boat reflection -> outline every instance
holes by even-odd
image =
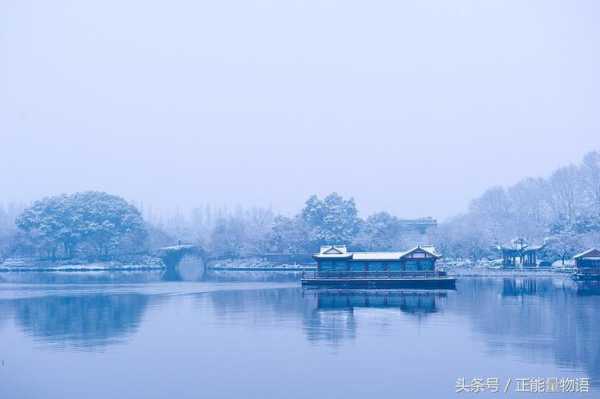
[[[600,281],[595,281],[592,280],[588,281],[579,281],[575,282],[577,295],[580,296],[600,296]]]
[[[355,339],[359,326],[366,322],[370,325],[364,327],[369,329],[376,325],[385,330],[387,325],[392,324],[403,314],[407,314],[418,323],[423,318],[440,311],[447,299],[447,292],[443,291],[417,290],[378,290],[370,289],[366,290],[348,289],[304,289],[303,294],[306,303],[310,303],[313,311],[304,313],[304,321],[306,337],[310,341],[322,341],[335,346],[341,345],[343,341]],[[367,316],[366,320],[360,317]]]
[[[447,297],[447,293],[443,291],[423,291],[391,290],[357,290],[353,289],[343,290],[325,289],[327,290],[318,290],[312,293],[317,298],[317,306],[318,310],[340,309],[369,308],[394,308],[409,314],[428,314],[438,312],[438,302],[442,299]]]

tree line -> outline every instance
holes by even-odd
[[[268,208],[239,208],[232,211],[207,207],[193,210],[188,217],[179,215],[167,220],[157,220],[153,224],[162,230],[192,242],[197,242],[214,257],[221,258],[247,257],[259,254],[288,254],[292,255],[311,254],[317,251],[322,244],[346,244],[354,250],[393,250],[431,242],[427,231],[408,230],[401,219],[387,212],[379,212],[362,219],[353,198],[346,198],[336,193],[332,193],[322,198],[313,195],[308,198],[300,211],[292,216],[277,214]]]
[[[140,212],[133,206],[120,197],[101,192],[88,191],[69,195],[65,194],[49,197],[36,201],[29,207],[22,210],[14,219],[15,230],[8,234],[9,242],[2,247],[11,254],[31,255],[54,260],[61,258],[70,259],[80,255],[85,257],[98,259],[107,258],[116,253],[135,252],[144,247],[147,240],[147,229]]]
[[[471,202],[467,212],[442,223],[437,228],[421,231],[408,229],[401,219],[387,212],[378,212],[365,218],[360,217],[354,199],[332,193],[322,198],[315,195],[309,197],[300,211],[291,216],[278,214],[267,208],[216,209],[208,207],[194,209],[190,214],[160,219],[149,214],[144,218],[140,210],[120,197],[100,192],[86,192],[44,198],[27,207],[14,204],[0,208],[0,259],[13,255],[37,256],[52,259],[80,257],[99,259],[130,253],[147,253],[153,249],[179,241],[198,243],[214,258],[237,258],[269,253],[288,254],[311,254],[324,244],[347,244],[352,250],[380,251],[404,249],[419,244],[434,244],[446,258],[467,258],[475,260],[498,257],[497,247],[520,237],[533,244],[546,244],[544,256],[553,260],[570,257],[580,250],[600,244],[600,152],[589,152],[579,164],[559,168],[547,178],[527,178],[509,187],[493,187]]]
[[[504,245],[517,238],[522,238],[531,244],[546,244],[546,249],[543,255],[551,260],[564,259],[569,258],[581,250],[600,245],[600,152],[594,151],[587,153],[579,164],[572,164],[557,169],[548,178],[526,178],[509,187],[493,187],[471,202],[467,212],[440,225],[436,235],[436,241],[440,250],[447,256],[474,259],[497,257],[497,246]]]
[[[188,218],[180,216],[167,220],[144,220],[140,211],[120,197],[100,192],[84,192],[67,195],[60,195],[42,199],[9,215],[5,212],[0,225],[1,256],[21,255],[52,259],[70,259],[77,257],[92,259],[108,259],[121,254],[146,253],[153,249],[180,241],[199,244],[214,258],[236,258],[267,254],[305,255],[317,251],[320,245],[335,243],[348,245],[355,250],[392,250],[418,243],[428,243],[422,232],[406,231],[400,219],[386,212],[376,213],[364,219],[360,217],[354,200],[333,192],[322,199],[314,195],[308,198],[303,208],[294,216],[279,215],[266,208],[238,209],[231,211],[207,207],[195,209]]]

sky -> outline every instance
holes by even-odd
[[[205,204],[263,206],[288,214],[298,211],[310,194],[325,195],[332,191],[355,198],[362,215],[385,209],[401,217],[430,216],[443,219],[464,211],[471,200],[491,186],[512,184],[527,176],[546,176],[556,168],[579,160],[587,151],[600,150],[600,3],[595,1],[397,0],[387,1],[127,0],[52,1],[0,0],[0,202],[28,202],[44,196],[90,189],[108,191],[157,210],[188,209]]]

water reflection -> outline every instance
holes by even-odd
[[[0,273],[0,288],[2,283],[25,284],[46,284],[51,285],[74,284],[113,284],[146,283],[161,281],[162,270],[154,271],[112,271],[90,272],[28,272]]]
[[[555,287],[552,279],[539,279],[513,278],[504,278],[502,281],[502,296],[507,297],[538,296],[544,296],[552,293],[556,288],[561,289],[562,287]]]
[[[395,342],[417,340],[426,332],[430,339],[448,340],[447,334],[459,334],[463,339],[464,362],[481,362],[483,358],[507,354],[529,364],[557,366],[561,368],[580,370],[591,377],[594,384],[600,384],[600,286],[589,283],[579,284],[563,278],[462,279],[458,281],[456,291],[360,290],[304,290],[297,285],[264,283],[270,280],[294,280],[295,275],[239,272],[207,274],[203,283],[160,283],[160,274],[152,277],[154,289],[145,289],[151,284],[130,284],[126,290],[116,288],[117,275],[97,277],[103,284],[91,285],[83,294],[74,283],[74,275],[51,276],[47,273],[40,279],[43,284],[36,288],[28,284],[0,284],[0,320],[0,328],[6,328],[12,320],[20,333],[35,338],[38,343],[69,350],[110,347],[114,343],[127,344],[134,341],[138,331],[157,327],[143,322],[145,314],[152,311],[152,319],[160,324],[169,319],[180,332],[203,325],[218,347],[220,334],[231,333],[231,326],[253,334],[254,339],[260,340],[265,331],[274,332],[284,329],[294,348],[306,345],[317,349],[324,344],[342,350],[352,347],[349,343],[358,343],[358,336],[366,336],[374,347],[389,345]],[[195,342],[197,336],[181,334],[176,336],[185,345]],[[145,283],[144,278],[123,274],[123,282]],[[250,345],[243,356],[260,359],[261,353],[254,354]],[[475,353],[476,343],[484,343],[486,354]],[[36,278],[22,274],[20,281],[32,282]],[[92,283],[94,278],[87,275],[80,283]],[[230,282],[243,280],[245,275],[251,282],[243,284]],[[174,321],[171,317],[173,311],[181,312]],[[266,344],[255,341],[257,346]]]
[[[484,338],[491,351],[509,352],[531,362],[553,362],[561,367],[585,369],[594,382],[600,383],[600,319],[597,314],[600,309],[600,300],[598,287],[588,287],[579,285],[568,279],[556,278],[545,278],[531,279],[520,278],[499,280],[489,279],[462,280],[458,286],[459,293],[449,307],[469,318],[476,333]]]
[[[81,348],[102,346],[126,340],[128,336],[138,328],[149,301],[149,297],[137,294],[121,294],[107,295],[99,294],[97,295],[63,296],[49,296],[17,299],[8,302],[13,308],[17,324],[26,334],[50,343]]]
[[[206,281],[221,282],[299,282],[302,273],[295,271],[275,271],[271,272],[255,271],[218,271],[208,270],[205,279]]]
[[[240,321],[239,316],[244,315],[257,321],[263,324],[270,324],[281,320],[298,319],[302,319],[306,313],[311,311],[314,306],[314,302],[303,300],[301,288],[287,288],[248,290],[224,290],[211,293],[209,297],[213,312],[218,317],[222,319],[232,318],[233,320]],[[204,299],[204,295],[200,295],[197,299]]]
[[[580,281],[575,283],[577,292],[577,295],[582,296],[600,296],[600,281]]]
[[[161,272],[161,281],[170,282],[199,282],[203,281],[212,282],[297,282],[300,280],[301,272],[293,271],[272,271],[268,272],[262,271],[231,271],[215,270],[200,268],[194,264],[187,264],[183,262],[176,267],[168,268]]]
[[[360,325],[355,313],[356,310],[370,310],[368,324],[363,328],[372,328],[372,324],[378,321],[388,325],[389,318],[398,319],[397,315],[389,314],[390,310],[414,316],[423,317],[439,311],[439,303],[444,300],[447,294],[441,291],[380,290],[328,289],[310,289],[302,291],[305,299],[313,299],[313,311],[304,313],[304,322],[307,339],[314,342],[324,341],[336,346],[341,345],[343,341],[355,339]],[[382,313],[377,311],[386,310]]]
[[[318,309],[322,310],[337,309],[346,309],[351,310],[358,307],[365,308],[395,308],[410,314],[426,314],[438,312],[438,307],[437,302],[442,298],[446,298],[447,293],[442,291],[415,291],[393,290],[318,290],[312,294],[316,296],[318,304]]]

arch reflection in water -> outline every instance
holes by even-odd
[[[201,281],[205,279],[206,275],[206,268],[204,258],[194,253],[187,254],[183,254],[175,259],[170,259],[166,262],[166,268],[162,276],[162,281]]]
[[[8,302],[13,308],[16,321],[25,333],[50,343],[81,348],[90,348],[107,345],[126,339],[128,335],[137,330],[143,315],[148,305],[149,297],[141,294],[91,294],[75,296],[48,296],[16,299]]]

